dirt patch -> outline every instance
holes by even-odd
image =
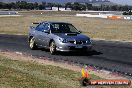
[[[30,55],[24,55],[24,54],[20,52],[16,52],[4,51],[0,51],[0,55],[3,56],[4,56],[13,60],[25,61],[29,61],[34,62],[45,65],[49,65],[61,67],[62,68],[71,70],[81,72],[81,66],[80,66],[73,64],[69,64],[66,62],[61,63],[59,62],[49,61],[48,58],[44,57],[36,58]],[[102,78],[107,79],[131,79],[129,77],[125,77],[121,75],[117,74],[113,74],[112,72],[104,70],[98,70],[88,69],[89,73],[89,74],[93,74]]]

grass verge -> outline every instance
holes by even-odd
[[[82,76],[80,74],[80,73],[75,71],[69,70],[54,66],[48,65],[42,65],[36,62],[29,62],[14,60],[9,59],[3,56],[0,56],[0,86],[3,88],[81,88],[79,81],[75,80],[72,80]],[[94,78],[100,78],[96,76],[94,76],[96,75],[91,75],[93,79]]]
[[[8,52],[2,51],[0,51],[0,87],[3,88],[83,88],[80,84],[80,83],[77,79],[81,77],[81,72],[80,74],[81,67],[73,64],[63,63],[58,62],[50,61],[45,57],[40,59],[33,57],[29,55],[21,54],[16,53],[7,51]],[[105,72],[103,74],[98,71],[99,72],[90,71],[89,69],[90,78],[95,79],[109,79],[110,75],[107,74],[107,77]],[[106,86],[89,86],[85,88],[132,88],[128,86]],[[127,78],[118,77],[113,75],[112,78],[121,79],[125,79]]]

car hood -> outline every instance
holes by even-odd
[[[91,39],[85,35],[81,34],[73,33],[55,33],[54,35],[58,36],[60,38],[68,39],[72,40],[70,39],[81,40],[86,40]]]

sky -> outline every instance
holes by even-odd
[[[113,2],[114,2],[125,5],[127,4],[128,5],[132,5],[132,0],[109,0]]]

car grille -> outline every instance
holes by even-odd
[[[87,41],[76,40],[73,40],[69,41],[70,43],[77,44],[85,44],[86,42]]]

